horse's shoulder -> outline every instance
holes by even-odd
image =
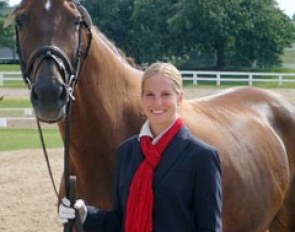
[[[179,135],[179,137],[183,139],[184,142],[187,142],[188,146],[193,148],[194,149],[202,150],[203,151],[207,150],[208,151],[217,151],[217,148],[211,145],[205,141],[200,137],[199,136],[194,134],[185,126],[182,130]]]

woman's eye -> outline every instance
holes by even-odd
[[[167,93],[163,93],[162,96],[166,97],[171,95],[169,94],[171,93],[165,92]]]

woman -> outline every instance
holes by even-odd
[[[168,63],[154,63],[144,72],[142,82],[141,91],[142,104],[147,120],[142,127],[139,135],[130,138],[120,145],[117,152],[118,156],[116,182],[114,193],[114,207],[112,211],[103,211],[90,206],[85,206],[85,202],[79,199],[73,207],[79,211],[85,231],[152,232],[187,232],[210,231],[218,232],[222,231],[221,209],[222,205],[222,189],[220,161],[218,151],[214,148],[192,135],[184,125],[178,114],[178,109],[182,103],[183,97],[182,77],[179,71],[172,65]],[[60,205],[59,218],[64,223],[75,217],[75,209],[66,206],[67,202]]]

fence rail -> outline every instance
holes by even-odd
[[[194,84],[198,84],[199,81],[206,81],[215,82],[219,86],[224,82],[245,82],[251,86],[255,82],[270,82],[274,83],[275,81],[280,87],[284,83],[295,83],[295,73],[271,73],[249,72],[239,72],[217,71],[208,71],[182,70],[181,72],[183,76],[183,80],[188,81],[192,81]],[[13,71],[7,71],[5,72],[0,72],[0,86],[4,86],[4,81],[22,81],[21,72]]]
[[[0,72],[0,86],[3,86],[4,85],[4,81],[21,81],[22,79],[21,72],[17,71],[3,71],[5,72]]]
[[[269,73],[247,72],[230,72],[208,71],[197,71],[183,70],[181,71],[184,81],[191,81],[197,85],[202,81],[206,81],[215,82],[218,86],[222,84],[222,82],[243,82],[249,85],[253,85],[254,82],[269,82],[276,83],[280,86],[284,83],[290,82],[295,83],[295,73]],[[36,125],[34,121],[34,111],[30,108],[0,108],[0,128],[11,127],[35,127]],[[3,86],[5,81],[22,81],[21,72],[13,71],[9,71],[5,72],[0,72],[0,86]],[[19,121],[19,124],[15,123]]]
[[[32,125],[35,125],[35,119],[32,108],[0,108],[0,128],[8,128],[12,126],[10,125],[15,125],[17,121],[19,125],[21,122],[25,127],[25,129],[28,125],[29,129]]]
[[[254,82],[276,82],[280,87],[284,83],[295,83],[295,73],[271,73],[249,72],[236,72],[214,71],[192,71],[182,70],[181,72],[183,76],[183,80],[189,81],[193,81],[194,84],[198,84],[198,81],[208,81],[215,82],[219,87],[222,82],[245,82],[249,85],[252,86]]]
[[[34,112],[32,108],[27,107],[25,108],[0,108],[0,129],[3,128],[9,128],[26,129],[30,129],[34,128],[37,129],[37,125],[35,115],[34,117]],[[56,124],[52,124],[42,123],[42,128],[47,128],[56,129],[57,125]]]

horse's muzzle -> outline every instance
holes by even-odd
[[[58,82],[53,82],[51,83],[40,83],[32,86],[31,93],[31,100],[35,113],[37,117],[40,121],[49,123],[53,123],[57,122],[65,117],[65,107],[68,100],[69,96],[64,85]]]

